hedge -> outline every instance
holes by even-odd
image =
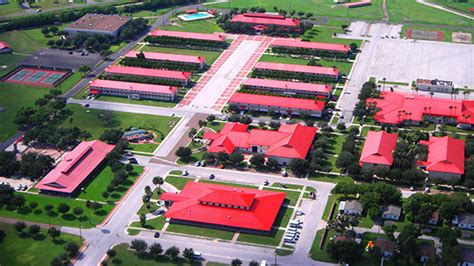
[[[263,77],[263,78],[267,77],[274,78],[282,80],[291,80],[296,79],[301,81],[310,82],[316,82],[333,83],[337,81],[335,78],[326,77],[322,76],[309,76],[302,73],[293,72],[281,71],[274,71],[274,72],[255,69],[252,73],[251,77]]]
[[[146,36],[145,41],[150,43],[153,44],[181,46],[207,47],[222,48],[226,48],[228,44],[228,43],[224,41],[220,41],[200,40],[183,38],[167,36]]]
[[[122,65],[127,66],[140,67],[158,69],[165,69],[181,71],[194,72],[201,72],[205,70],[200,68],[200,64],[189,64],[177,62],[169,61],[153,61],[145,59],[126,57],[121,62]]]

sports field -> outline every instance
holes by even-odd
[[[463,29],[464,30],[457,30],[450,28],[441,28],[431,27],[411,26],[403,26],[401,36],[403,37],[407,37],[407,31],[409,28],[414,29],[420,30],[439,31],[444,33],[444,40],[442,41],[448,42],[452,42],[452,34],[453,32],[457,32],[470,33],[474,38],[474,27],[472,30],[468,31]],[[474,43],[474,39],[470,42]]]
[[[43,87],[52,87],[54,83],[67,74],[63,71],[56,71],[40,69],[26,68],[19,68],[13,75],[9,76],[5,82],[19,84]]]
[[[35,51],[39,48],[43,47],[47,47],[47,43],[50,38],[44,36],[41,32],[41,28],[33,28],[35,29],[21,30],[11,31],[0,33],[0,40],[6,42],[11,46],[15,53],[25,54],[29,54]],[[64,27],[59,26],[60,30]]]

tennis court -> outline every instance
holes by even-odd
[[[13,73],[7,78],[6,78],[5,82],[12,83],[29,85],[33,86],[50,87],[58,85],[57,82],[68,73],[64,71],[51,70],[28,68],[20,68]]]

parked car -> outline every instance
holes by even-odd
[[[206,162],[204,161],[205,160],[201,161],[201,166],[204,167],[206,166]]]
[[[199,161],[197,161],[194,165],[198,167],[201,166],[201,162]]]
[[[25,184],[21,189],[21,191],[26,191],[28,188],[27,184],[26,186]]]
[[[188,176],[189,174],[187,170],[184,170],[183,175],[184,176]]]
[[[138,161],[134,158],[129,158],[129,163],[134,164],[138,164]]]
[[[209,177],[209,179],[214,179],[215,177],[215,175],[214,174],[210,174]]]
[[[160,233],[159,232],[155,232],[154,237],[155,238],[159,238],[160,237]]]

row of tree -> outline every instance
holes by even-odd
[[[380,93],[377,89],[377,85],[373,81],[369,81],[364,83],[358,96],[359,101],[356,105],[354,109],[354,116],[356,116],[361,122],[365,116],[373,115],[375,111],[376,110],[374,106],[366,106],[366,100],[369,98],[378,98]]]
[[[135,58],[125,57],[121,62],[122,65],[127,66],[136,67],[140,67],[156,69],[165,69],[181,71],[192,72],[201,72],[205,70],[198,64],[194,64],[177,62],[171,61],[160,61],[148,60],[144,58],[138,58],[140,57]]]
[[[315,82],[332,83],[336,82],[337,78],[333,77],[322,76],[316,75],[308,75],[303,73],[283,71],[269,71],[257,69],[254,69],[251,74],[251,78],[273,78],[281,80],[296,80],[304,82]]]
[[[211,49],[209,48],[216,49],[225,49],[228,45],[228,43],[224,41],[202,40],[198,39],[185,38],[169,36],[154,36],[148,35],[144,40],[154,45],[166,46],[179,47],[184,47],[189,49],[191,47],[195,47],[199,49],[204,48]]]
[[[305,48],[295,47],[291,47],[273,46],[272,48],[272,52],[282,54],[300,55],[305,56],[314,56],[326,58],[348,58],[351,52],[353,53],[357,51],[358,47],[356,43],[352,43],[350,52],[342,52],[326,50],[316,49]]]
[[[54,160],[50,156],[46,155],[39,154],[34,152],[22,155],[21,159],[22,160],[18,161],[15,152],[10,152],[0,151],[0,176],[9,177],[14,175],[19,174],[23,176],[28,177],[33,180],[43,176],[47,173],[53,168]]]

